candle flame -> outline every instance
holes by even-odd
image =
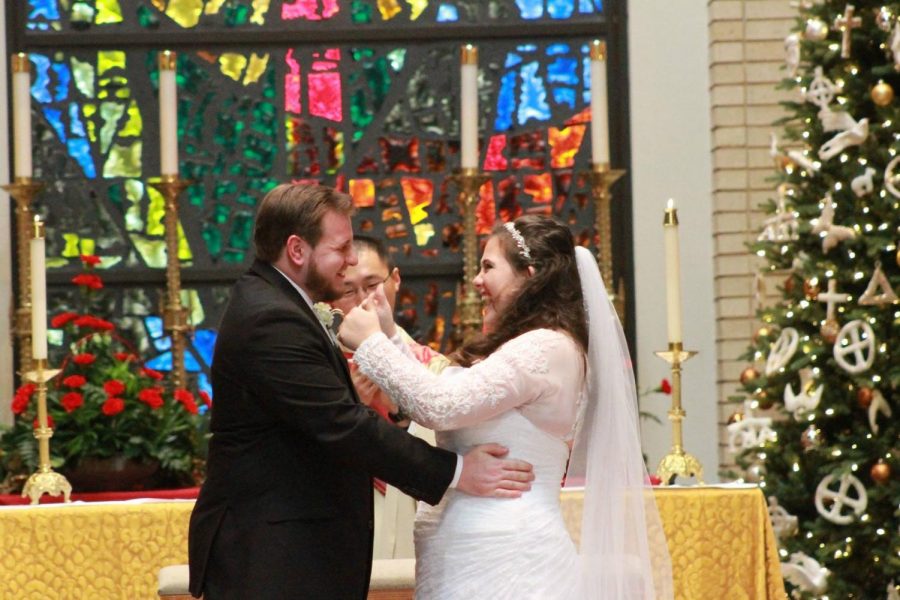
[[[667,210],[670,210],[674,208],[674,200],[673,198],[669,198],[667,201]]]

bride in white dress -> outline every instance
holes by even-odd
[[[620,327],[602,285],[595,262],[586,249],[575,249],[569,230],[551,219],[527,215],[496,229],[487,242],[475,285],[485,301],[484,335],[466,345],[453,357],[457,364],[437,376],[421,366],[398,337],[381,290],[348,315],[341,327],[340,341],[356,350],[354,358],[361,371],[393,397],[413,420],[436,431],[438,446],[463,454],[476,445],[493,442],[508,447],[510,456],[534,465],[532,489],[517,498],[476,498],[450,489],[438,506],[420,505],[415,527],[417,600],[546,600],[561,599],[646,600],[672,597],[668,554],[652,495],[646,492],[646,472],[640,454],[633,377]],[[567,469],[585,480],[585,510],[580,552],[569,536],[560,511],[559,492]]]

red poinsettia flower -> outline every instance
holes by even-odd
[[[72,388],[79,388],[85,385],[86,381],[87,382],[85,377],[75,374],[77,375],[70,375],[63,379],[62,383],[66,386]]]
[[[163,406],[164,402],[162,395],[162,389],[157,387],[152,388],[145,388],[138,393],[138,399],[146,404],[155,410]]]
[[[104,402],[100,410],[107,416],[113,416],[122,412],[126,406],[124,402],[121,398],[111,397]]]
[[[193,415],[199,414],[199,409],[194,399],[192,398],[181,402],[186,411]]]
[[[55,423],[51,415],[47,414],[47,424],[49,428],[55,428]],[[40,427],[39,419],[36,416],[33,422],[33,428],[36,429]]]
[[[30,401],[30,395],[24,395],[16,394],[13,399],[11,406],[11,410],[14,415],[18,415],[23,413],[27,408]]]
[[[76,409],[83,405],[84,400],[82,394],[77,392],[68,392],[61,399],[61,404],[68,414]]]
[[[207,407],[211,407],[212,402],[210,397],[208,393],[202,390],[201,389],[198,393],[202,401]]]
[[[72,312],[67,311],[59,314],[52,318],[50,322],[51,326],[56,329],[60,328],[64,326],[75,319],[79,317],[78,313]]]
[[[651,485],[656,486],[660,485],[662,482],[661,478],[656,475],[650,473],[649,478]]]
[[[81,255],[80,259],[85,266],[95,266],[101,263],[101,258],[94,255]]]
[[[103,387],[108,396],[117,396],[125,392],[125,385],[121,381],[114,379],[104,382]]]
[[[89,353],[81,353],[74,356],[72,360],[77,364],[84,366],[89,365],[95,362],[96,358],[95,354]]]
[[[182,389],[176,389],[173,395],[176,401],[180,402],[189,413],[194,414],[198,414],[199,410],[194,397],[188,390]]]
[[[161,380],[164,378],[163,374],[155,370],[149,368],[143,367],[145,368],[141,368],[141,373],[147,377],[156,380]]]
[[[103,289],[103,284],[101,279],[99,276],[91,274],[80,274],[73,277],[71,281],[76,285],[96,290]]]
[[[30,399],[36,390],[36,385],[32,383],[27,383],[22,385],[15,391],[15,395],[19,396],[23,396]]]
[[[90,328],[98,330],[112,331],[116,328],[111,322],[88,315],[78,317],[74,320],[74,324],[79,327],[86,328]]]
[[[665,378],[661,380],[659,388],[662,393],[669,395],[672,393],[672,388],[670,382]]]
[[[126,362],[138,359],[133,353],[127,352],[117,352],[113,355],[115,359],[122,362]]]

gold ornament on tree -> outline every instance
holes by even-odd
[[[879,484],[883,484],[889,480],[891,476],[891,466],[882,459],[880,459],[870,468],[870,475],[873,481]]]
[[[822,323],[820,330],[822,337],[828,344],[833,344],[836,340],[841,328],[840,323],[833,319],[828,319]]]
[[[823,442],[821,430],[814,425],[810,425],[802,432],[800,440],[801,445],[806,453],[821,446]]]
[[[739,377],[741,384],[746,385],[750,384],[758,378],[760,374],[758,370],[752,366],[744,369],[741,373]]]
[[[817,278],[810,279],[804,280],[803,286],[804,294],[808,300],[815,300],[821,291],[820,287],[819,287]]]
[[[822,41],[828,36],[828,25],[820,19],[816,18],[809,18],[806,23],[804,35],[805,39],[812,41]]]
[[[873,101],[877,106],[884,107],[890,105],[894,98],[894,91],[891,85],[887,84],[882,80],[880,80],[871,90],[870,95]]]
[[[744,419],[744,415],[741,411],[736,411],[730,415],[727,422],[730,425],[741,421]]]
[[[771,330],[766,326],[762,326],[753,334],[752,339],[753,343],[757,343],[760,338],[767,338],[771,334]]]
[[[874,394],[872,388],[865,387],[861,387],[857,392],[857,401],[860,407],[867,410],[873,399]]]

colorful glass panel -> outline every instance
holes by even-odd
[[[427,39],[429,28],[441,23],[515,23],[602,22],[602,4],[592,0],[170,0],[58,2],[29,0],[23,29],[45,36],[133,31],[137,48],[90,50],[64,43],[58,50],[34,52],[35,176],[50,183],[38,205],[48,220],[52,294],[61,294],[82,253],[96,252],[112,278],[120,276],[136,311],[115,310],[134,317],[134,332],[159,368],[172,368],[167,338],[158,326],[160,272],[166,264],[162,197],[148,181],[159,172],[157,53],[143,48],[163,45],[167,34],[193,29],[214,34],[239,29],[279,32],[339,27],[386,28],[399,32],[419,30],[419,39],[380,43],[338,39],[326,44],[272,42],[261,48],[227,40],[205,48],[203,38],[179,53],[177,65],[180,174],[193,182],[180,199],[179,253],[183,279],[196,306],[188,369],[206,371],[228,283],[252,261],[252,223],[258,200],[280,181],[320,181],[350,193],[358,210],[354,223],[357,230],[384,240],[404,275],[404,298],[398,310],[422,338],[446,349],[451,342],[461,243],[458,185],[453,175],[459,164],[458,43]],[[480,40],[479,117],[481,164],[490,179],[482,186],[475,228],[487,235],[497,222],[530,212],[553,213],[568,222],[580,238],[591,242],[592,209],[586,171],[590,156],[585,139],[590,88],[586,37],[561,36],[558,28],[551,34],[520,40]],[[148,273],[146,283],[133,281],[137,273]],[[217,280],[216,285],[199,283],[196,278]]]
[[[530,22],[572,20],[594,17],[603,13],[602,0],[284,0],[277,2],[269,0],[111,0],[28,0],[26,26],[28,30],[46,32],[115,28],[131,30],[175,31],[180,29],[245,28],[297,29],[314,27],[322,23],[373,27],[441,23]]]

